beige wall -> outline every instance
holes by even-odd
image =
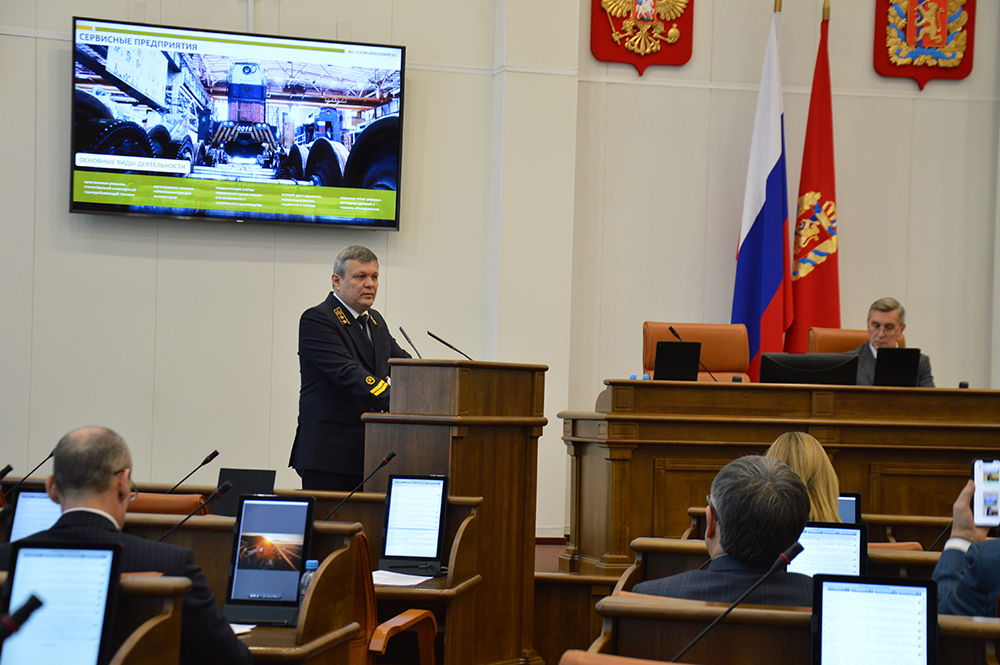
[[[404,325],[425,356],[456,357],[421,333],[429,328],[477,358],[547,363],[546,427],[539,451],[538,534],[561,535],[565,521],[565,459],[557,411],[591,408],[604,379],[638,371],[642,320],[727,321],[754,105],[772,1],[695,2],[695,54],[684,68],[650,68],[640,79],[631,66],[601,64],[589,55],[589,0],[461,2],[457,0],[255,0],[253,18],[258,33],[405,44],[408,48],[401,228],[398,233],[184,222],[67,213],[71,15],[231,30],[247,29],[247,1],[28,0],[0,3],[0,100],[5,127],[0,171],[0,422],[4,423],[2,458],[24,473],[72,427],[99,422],[119,429],[134,449],[137,478],[167,482],[183,475],[214,447],[222,453],[216,465],[276,468],[279,486],[295,486],[297,477],[285,467],[297,410],[297,320],[301,311],[326,297],[334,252],[353,241],[370,245],[381,258],[383,280],[376,305],[394,326]],[[872,12],[835,9],[831,37],[844,326],[862,326],[866,305],[880,295],[895,294],[909,307],[907,339],[930,353],[939,385],[987,387],[998,374],[993,334],[998,170],[998,6],[980,2],[974,73],[962,82],[932,82],[920,93],[911,81],[882,79],[871,70]],[[795,197],[821,3],[785,2],[782,49],[789,190]],[[192,480],[211,483],[216,469],[205,469]]]

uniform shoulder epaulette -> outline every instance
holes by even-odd
[[[351,323],[346,316],[341,308],[339,306],[334,309],[335,314],[342,324],[350,327]]]

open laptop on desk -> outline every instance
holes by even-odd
[[[72,663],[76,665],[101,665],[111,658],[112,627],[120,574],[120,544],[56,543],[20,543],[13,544],[11,552],[10,595],[2,609],[7,613],[22,606],[31,595],[37,596],[43,603],[18,630],[0,645],[0,665],[21,665],[27,663]]]
[[[920,349],[897,347],[895,348],[881,348],[876,355],[876,360],[873,379],[873,385],[878,386],[917,387],[919,373]]]
[[[212,508],[212,514],[233,517],[237,516],[240,495],[271,495],[274,490],[276,471],[272,470],[229,468],[224,467],[219,470],[218,480],[215,486],[220,487],[227,482],[231,482],[235,492],[228,492],[215,501]]]
[[[654,380],[697,381],[699,369],[701,342],[687,341],[658,341],[656,345],[656,353],[654,361]]]

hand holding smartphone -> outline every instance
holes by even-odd
[[[1000,497],[1000,460],[986,461],[982,459],[975,459],[972,465],[972,477],[975,484],[975,490],[972,505],[974,524],[983,527],[996,526],[1000,525],[1000,507],[997,502]]]

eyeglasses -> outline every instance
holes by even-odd
[[[869,322],[869,327],[873,332],[877,332],[881,329],[885,334],[890,335],[894,334],[899,328],[894,324],[887,324],[883,326],[877,322]]]
[[[719,515],[717,510],[713,504],[709,495],[706,495],[706,504],[712,511],[713,516],[717,524],[721,524],[721,520],[719,519]]]
[[[130,487],[129,504],[135,501],[139,492],[138,488],[136,486],[132,480],[130,475],[129,481],[130,483]],[[129,467],[125,467],[115,472],[114,471],[113,476],[116,476],[120,474],[129,469]]]

